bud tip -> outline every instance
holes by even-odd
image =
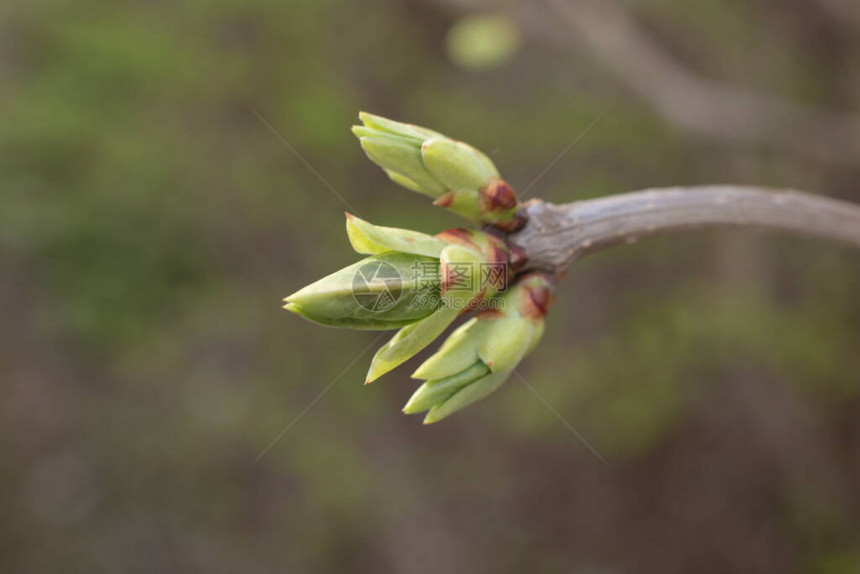
[[[402,412],[407,415],[418,414],[422,412],[427,409],[416,408],[414,398],[413,396],[402,409]]]
[[[433,203],[434,206],[446,208],[451,206],[454,202],[455,196],[455,191],[448,191],[436,199]]]

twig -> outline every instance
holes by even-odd
[[[785,230],[845,242],[860,248],[860,205],[791,190],[772,190],[763,188],[725,185],[683,188],[653,189],[561,205],[555,205],[536,200],[527,205],[529,221],[523,230],[510,236],[510,241],[523,249],[528,260],[525,269],[540,269],[560,273],[572,262],[586,254],[614,245],[634,242],[644,237],[716,226],[760,227]]]

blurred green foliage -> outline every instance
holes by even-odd
[[[520,43],[519,31],[515,22],[503,15],[480,15],[463,17],[451,28],[447,35],[447,46],[448,54],[452,61],[465,68],[491,68],[502,64],[516,52]]]

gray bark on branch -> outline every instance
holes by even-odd
[[[860,205],[792,190],[774,190],[748,186],[715,185],[685,188],[653,189],[560,205],[534,200],[527,203],[529,221],[522,230],[509,236],[509,241],[524,251],[527,262],[524,268],[562,273],[571,263],[582,256],[614,245],[632,243],[642,238],[679,231],[721,226],[774,228],[844,242],[860,248]]]

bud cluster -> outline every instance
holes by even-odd
[[[492,225],[507,232],[519,229],[525,222],[525,215],[512,188],[501,178],[494,164],[486,155],[469,145],[425,128],[394,121],[362,112],[359,116],[363,125],[352,127],[369,159],[381,167],[394,182],[413,191],[427,195],[434,199],[434,205],[443,207],[479,225]]]
[[[516,276],[514,263],[521,263],[502,238],[494,233],[462,228],[451,229],[433,236],[415,231],[373,225],[349,213],[345,222],[348,239],[355,251],[367,257],[300,290],[285,299],[285,308],[310,320],[328,326],[356,329],[383,330],[398,329],[395,335],[376,352],[365,380],[368,384],[408,360],[434,341],[463,313],[479,312],[451,334],[441,347],[412,376],[425,381],[403,409],[408,414],[427,411],[424,423],[436,422],[492,392],[505,381],[519,362],[535,347],[544,330],[544,318],[553,300],[552,277],[535,272]],[[524,221],[517,199],[488,158],[475,149],[429,130],[361,113],[364,125],[353,128],[368,156],[401,185],[434,198],[435,202],[480,224],[491,224],[499,230],[517,229]]]
[[[505,382],[519,362],[536,346],[543,334],[545,316],[553,300],[552,285],[546,275],[534,273],[523,277],[502,297],[505,303],[500,309],[481,313],[454,331],[438,351],[423,363],[411,376],[425,381],[412,396],[403,410],[407,415],[427,411],[424,423],[436,422],[491,393]]]

